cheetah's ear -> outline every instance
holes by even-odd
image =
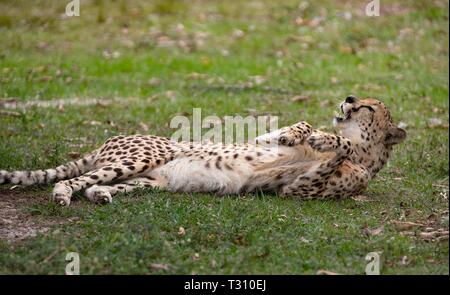
[[[385,139],[385,144],[389,145],[393,145],[401,143],[406,137],[406,131],[402,129],[395,126],[391,126],[389,129]]]

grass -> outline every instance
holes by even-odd
[[[430,224],[434,228],[448,229],[448,1],[381,1],[381,17],[364,16],[365,4],[359,1],[196,1],[81,1],[81,17],[65,18],[65,1],[0,1],[0,98],[0,107],[7,99],[16,103],[39,100],[50,101],[57,98],[101,99],[110,104],[53,108],[33,107],[14,110],[14,115],[0,115],[0,168],[10,170],[52,167],[69,160],[71,152],[86,152],[98,146],[110,136],[118,134],[149,133],[168,136],[175,130],[169,128],[170,119],[181,112],[191,115],[194,107],[202,107],[202,116],[271,113],[279,116],[281,126],[304,120],[316,126],[330,126],[334,108],[347,94],[380,98],[389,106],[395,120],[407,126],[408,137],[365,193],[371,201],[304,201],[261,194],[225,197],[197,194],[181,194],[144,190],[115,197],[113,205],[93,206],[81,194],[70,208],[61,208],[48,202],[51,186],[0,190],[0,194],[29,197],[29,202],[16,206],[37,223],[50,220],[60,221],[43,234],[12,242],[0,241],[0,274],[63,274],[65,267],[65,254],[70,251],[80,252],[82,274],[192,274],[314,274],[320,269],[346,274],[364,274],[366,253],[381,251],[382,274],[449,274],[448,241],[432,241],[402,235],[390,221],[403,220]],[[294,95],[304,95],[310,98],[302,103],[291,101]],[[186,228],[184,237],[177,233],[180,227]],[[259,84],[254,76],[262,76],[266,80]],[[151,264],[168,264],[162,269]],[[373,232],[384,225],[379,235]]]

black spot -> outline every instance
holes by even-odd
[[[122,169],[118,168],[114,168],[115,173],[116,171],[116,176],[119,177],[123,175]]]
[[[224,165],[226,169],[231,170],[233,170],[233,168],[226,163]]]
[[[150,167],[148,165],[144,165],[140,172],[142,172],[148,169]]]

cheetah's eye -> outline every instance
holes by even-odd
[[[364,105],[362,105],[356,108],[352,108],[352,112],[358,112],[361,108],[365,108],[369,109],[370,112],[375,112],[374,108],[373,108],[370,106]]]

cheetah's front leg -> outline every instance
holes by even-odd
[[[291,126],[285,127],[270,133],[260,136],[256,138],[256,143],[270,143],[274,142],[280,144],[280,145],[291,146],[303,144],[305,139],[309,137],[312,132],[312,126],[306,122],[302,121]]]
[[[304,140],[310,136],[312,132],[312,128],[311,125],[306,122],[302,121],[286,128],[280,133],[278,140],[279,144],[283,145],[292,146],[296,145],[303,144]]]
[[[332,152],[336,153],[333,157],[325,161],[319,163],[310,168],[307,172],[298,176],[296,180],[282,189],[282,194],[289,195],[298,195],[304,198],[325,198],[324,192],[328,186],[328,182],[333,175],[337,172],[340,166],[353,152],[352,144],[349,139],[339,136],[318,131],[314,131],[308,138],[307,141],[311,147],[321,152]]]

